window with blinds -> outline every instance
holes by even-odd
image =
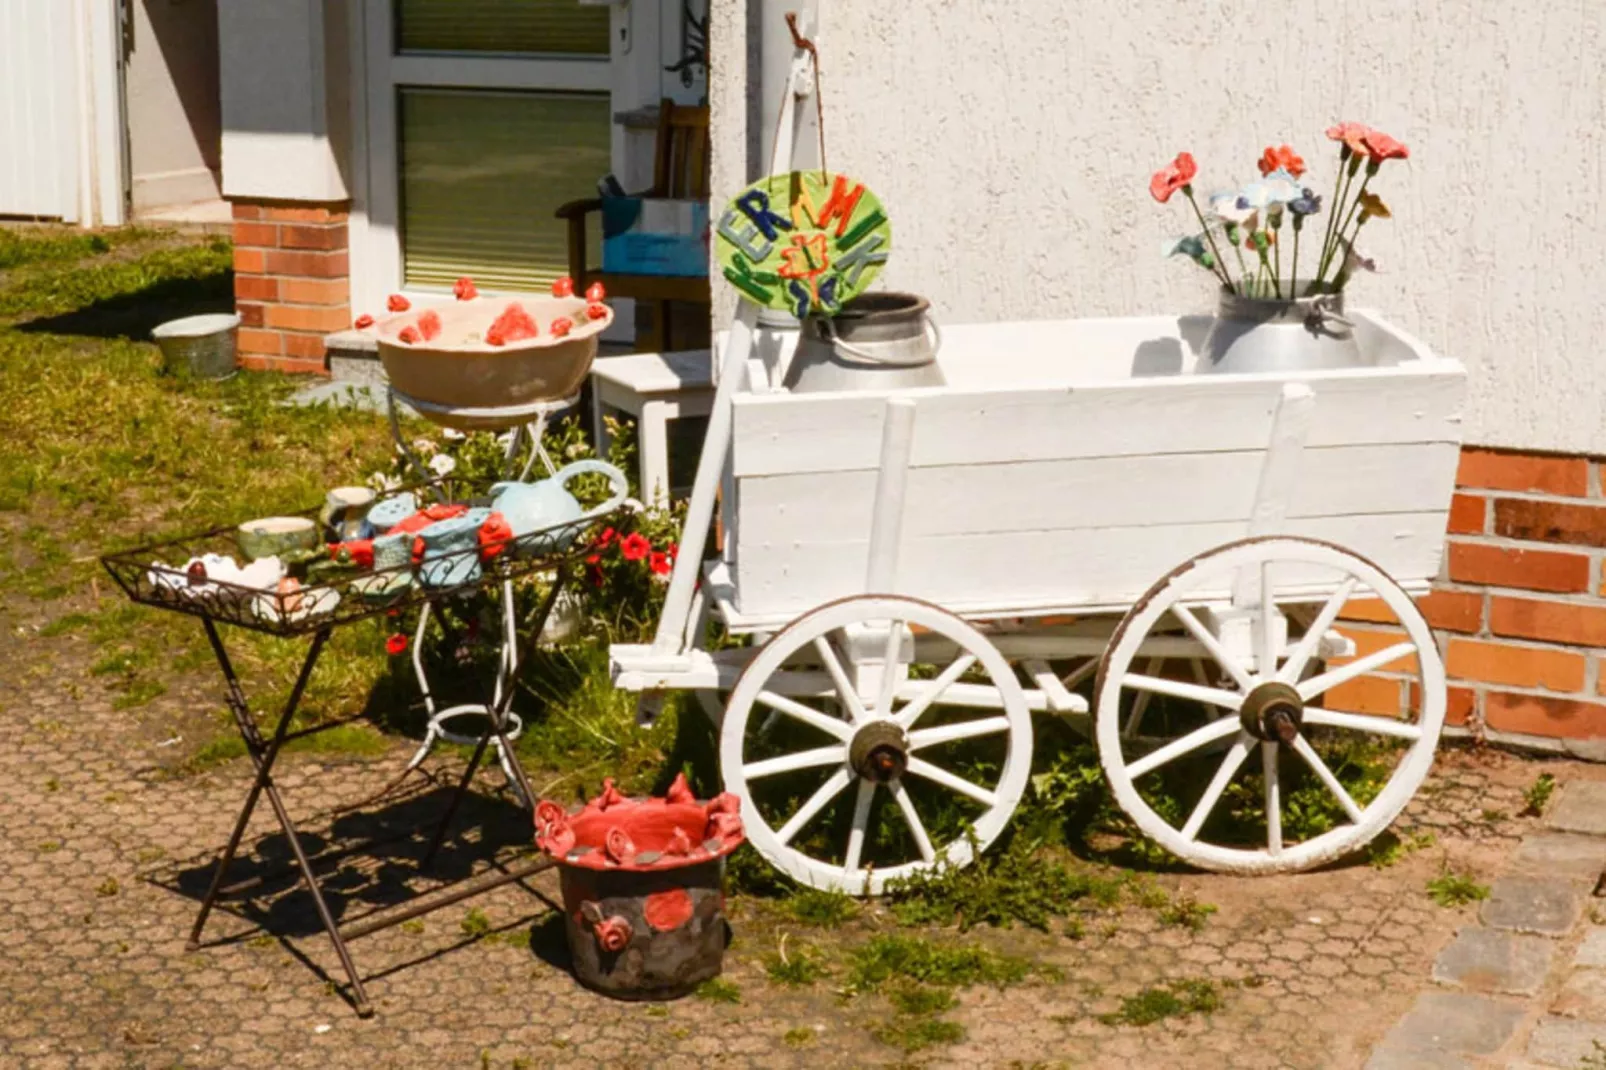
[[[567,272],[567,222],[552,217],[556,207],[570,200],[596,196],[596,182],[610,169],[610,122],[608,97],[600,95],[399,88],[400,180],[404,276],[406,286],[448,286],[460,276],[471,276],[483,290],[540,290]],[[588,237],[589,249],[600,249],[600,229]]]
[[[609,7],[579,4],[576,0],[395,0],[397,44],[398,52],[459,52],[517,54],[607,55],[609,51]]]

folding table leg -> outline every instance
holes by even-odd
[[[287,840],[320,918],[352,986],[353,1001],[358,1014],[364,1018],[374,1013],[354,964],[320,890],[294,824],[270,775],[315,664],[332,631],[327,627],[316,632],[297,679],[270,740],[265,742],[252,718],[242,688],[213,621],[202,619],[212,649],[227,683],[228,705],[257,773],[197,916],[187,947],[192,951],[197,947],[205,925],[246,828],[261,796],[265,793]]]

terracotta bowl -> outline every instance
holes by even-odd
[[[435,423],[462,430],[499,429],[528,421],[528,407],[539,402],[560,400],[574,395],[584,382],[596,353],[598,337],[613,320],[612,308],[602,319],[588,320],[584,299],[514,294],[411,309],[376,323],[379,353],[392,387]],[[538,326],[538,336],[494,347],[483,340],[493,322],[515,301],[522,306]],[[408,326],[416,329],[420,318],[432,310],[441,319],[441,332],[430,341],[404,342],[398,337]],[[551,323],[562,316],[574,324],[566,337],[553,336]]]

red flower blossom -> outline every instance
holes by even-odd
[[[1409,151],[1405,145],[1388,135],[1377,130],[1369,129],[1360,139],[1362,149],[1374,164],[1389,159],[1405,159],[1409,157]]]
[[[387,300],[387,307],[389,311],[398,313],[409,310],[411,306],[410,300],[400,294],[391,294]]]
[[[470,300],[478,296],[477,288],[471,278],[461,276],[454,285],[453,290],[456,300]]]
[[[551,290],[553,297],[570,297],[574,296],[574,285],[572,279],[567,276],[558,278],[552,285]]]
[[[572,320],[566,317],[559,317],[552,322],[550,326],[551,334],[555,337],[565,337],[571,330],[573,326]]]
[[[1289,145],[1284,145],[1266,148],[1258,164],[1260,172],[1264,177],[1279,169],[1287,170],[1293,177],[1297,178],[1304,174],[1306,169],[1303,159],[1295,153]]]
[[[656,574],[666,574],[671,571],[671,563],[667,554],[655,551],[649,554],[649,569]]]
[[[1329,139],[1342,142],[1354,154],[1365,154],[1366,150],[1363,143],[1364,137],[1371,132],[1369,127],[1362,123],[1348,122],[1340,122],[1327,129],[1326,135]]]
[[[598,549],[605,549],[612,544],[617,536],[616,530],[612,527],[606,527],[597,539],[595,544]]]
[[[611,953],[618,953],[628,945],[632,934],[628,920],[614,916],[595,923],[594,930],[599,944],[604,951]]]
[[[365,329],[372,326],[375,321],[372,315],[365,313],[358,316],[354,322],[355,329]]]
[[[406,651],[408,647],[408,639],[406,635],[396,632],[388,637],[385,644],[387,653],[392,656],[398,656]]]
[[[593,320],[598,320],[606,318],[608,311],[606,306],[600,303],[592,303],[587,306],[586,312],[589,318]]]
[[[424,312],[419,318],[417,322],[418,329],[423,339],[427,341],[432,340],[441,334],[442,324],[439,314],[435,310],[431,309]]]
[[[1157,171],[1151,178],[1150,189],[1151,195],[1161,203],[1166,203],[1175,192],[1189,185],[1197,173],[1197,166],[1193,157],[1188,152],[1182,152],[1175,157],[1174,161]]]
[[[398,340],[404,343],[411,344],[415,344],[420,341],[419,333],[415,327],[409,325],[401,330],[398,334]]]
[[[486,340],[489,344],[498,345],[538,337],[538,326],[521,304],[513,302],[501,313],[486,332]]]
[[[600,554],[594,553],[586,556],[585,560],[588,565],[597,566],[600,564]]]
[[[593,283],[585,290],[585,296],[587,301],[593,303],[599,303],[603,301],[605,297],[605,289],[602,282],[598,281]]]
[[[639,533],[632,533],[622,540],[620,546],[621,555],[628,561],[638,561],[648,556],[651,551],[651,546],[649,540]]]

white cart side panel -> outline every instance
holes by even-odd
[[[957,612],[993,612],[1011,607],[1071,610],[1132,604],[1155,580],[1193,555],[1245,535],[1242,521],[905,537],[895,591],[937,602]],[[863,592],[869,540],[754,543],[742,540],[735,603],[744,617],[791,617],[827,600]],[[1335,541],[1367,557],[1403,582],[1423,581],[1437,575],[1447,512],[1437,509],[1423,512],[1291,519],[1284,527],[1285,533]],[[1288,583],[1309,583],[1312,597],[1319,597],[1337,582],[1329,575],[1289,578]],[[1230,591],[1201,591],[1201,598],[1226,598]]]
[[[1265,454],[1263,450],[936,466],[910,469],[903,529],[905,537],[1222,522],[1248,523]],[[1447,508],[1460,453],[1457,444],[1443,442],[1324,447],[1302,451],[1288,516],[1298,518],[1374,513],[1415,513]],[[853,541],[869,532],[876,471],[861,470],[746,477],[741,482],[740,542],[748,546]]]
[[[918,405],[911,466],[979,465],[1078,458],[1256,450],[1265,449],[1285,376],[1166,377],[1019,390],[968,390],[951,387],[905,391]],[[1308,447],[1460,441],[1465,372],[1455,361],[1430,361],[1392,367],[1317,373],[1303,379],[1318,395]],[[734,399],[733,473],[737,477],[876,468],[886,394],[793,394],[740,395]],[[1067,379],[1076,353],[1066,351]]]

